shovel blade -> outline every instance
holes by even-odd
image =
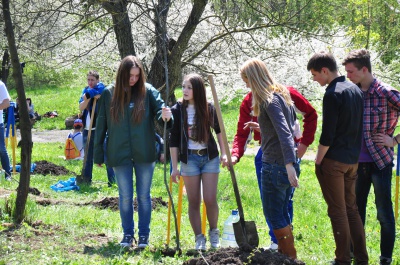
[[[255,223],[254,221],[245,221],[244,223],[244,227],[242,226],[242,222],[238,221],[240,222],[233,223],[233,226],[235,238],[238,245],[241,246],[244,244],[248,244],[254,248],[258,247],[259,243],[259,239]]]

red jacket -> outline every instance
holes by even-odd
[[[289,86],[288,88],[295,107],[296,111],[303,115],[303,130],[302,137],[299,141],[308,147],[314,140],[314,135],[316,130],[317,124],[317,120],[318,116],[316,111],[304,96],[303,96],[294,88]],[[244,124],[250,121],[258,122],[258,121],[256,116],[253,116],[252,109],[252,92],[249,92],[245,97],[241,104],[240,109],[239,120],[237,126],[237,132],[234,138],[233,147],[231,152],[233,156],[238,157],[238,162],[244,153],[246,144],[250,133],[250,129],[244,129]],[[254,140],[261,142],[261,137],[259,132],[254,131]]]

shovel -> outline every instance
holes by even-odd
[[[88,176],[83,175],[85,174],[85,172],[86,164],[88,151],[90,143],[91,134],[95,111],[97,99],[98,98],[94,98],[94,100],[91,113],[91,118],[89,128],[88,135],[85,147],[84,154],[83,166],[82,168],[81,175],[79,176],[77,176],[77,183],[78,185],[82,183],[90,184],[88,180]]]
[[[214,101],[214,104],[218,118],[218,120],[228,161],[230,174],[231,176],[233,186],[237,204],[240,218],[239,222],[233,223],[234,233],[237,244],[242,247],[247,244],[255,248],[258,247],[259,239],[255,223],[254,221],[245,221],[242,204],[236,179],[234,168],[232,164],[230,151],[222,116],[221,110],[216,92],[213,76],[209,74],[208,78],[210,83]]]

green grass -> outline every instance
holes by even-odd
[[[166,241],[167,207],[160,207],[152,213],[150,249],[140,252],[121,250],[118,244],[122,236],[119,213],[108,209],[100,209],[90,204],[105,197],[117,197],[118,192],[116,187],[107,188],[107,178],[105,168],[94,167],[93,176],[93,185],[89,187],[82,187],[80,191],[55,192],[50,189],[50,185],[73,176],[31,175],[31,185],[42,192],[40,198],[59,203],[45,206],[36,203],[37,197],[30,195],[27,206],[25,223],[18,229],[8,231],[7,225],[11,220],[5,209],[5,197],[0,197],[0,264],[180,264],[191,257],[185,254],[187,250],[193,248],[194,237],[187,215],[187,200],[184,196],[180,244],[184,254],[179,257],[162,257],[160,253]],[[299,258],[307,264],[327,264],[334,256],[334,244],[331,226],[327,213],[327,208],[314,172],[313,161],[303,160],[299,187],[295,194],[295,209],[294,228],[295,242]],[[64,129],[64,118],[77,112],[78,100],[82,88],[48,88],[43,90],[28,90],[27,94],[32,98],[38,112],[53,110],[59,111],[60,116],[52,121],[44,120],[34,126],[38,129]],[[268,230],[264,220],[253,162],[254,156],[245,156],[235,168],[246,220],[256,221],[261,247],[269,244]],[[34,143],[32,161],[45,160],[64,167],[79,174],[82,166],[81,161],[65,161],[60,157],[63,153],[63,143]],[[219,228],[223,231],[223,223],[236,206],[230,175],[226,169],[222,169],[219,177],[218,200],[220,209]],[[379,252],[379,232],[380,226],[376,219],[373,190],[371,190],[367,213],[366,233],[370,264],[378,264]],[[236,127],[239,98],[222,107],[229,139],[233,138]],[[154,176],[152,191],[153,197],[162,197],[166,202],[168,198],[164,182],[164,174],[163,165],[157,165]],[[18,184],[17,181],[7,182],[1,177],[0,188],[14,194]],[[393,264],[400,264],[399,232],[397,232]],[[170,247],[175,247],[174,228],[171,224],[171,240]],[[178,187],[174,184],[175,207]],[[20,159],[20,149],[17,149],[17,163]],[[395,178],[393,178],[393,200],[395,192]],[[77,204],[88,203],[85,207]],[[395,226],[400,232],[400,224]],[[40,221],[41,225],[33,226]]]
[[[72,87],[57,87],[51,86],[31,89],[27,89],[25,93],[27,98],[30,97],[34,106],[34,110],[38,112],[38,114],[42,116],[42,119],[34,124],[35,129],[43,130],[62,129],[66,129],[65,124],[65,118],[79,114],[79,100],[82,90],[85,85],[85,82],[80,86]],[[50,111],[57,111],[59,117],[49,118],[43,117],[44,114]],[[17,97],[16,90],[12,90],[9,92],[13,102]]]

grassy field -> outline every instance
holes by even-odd
[[[183,210],[180,242],[184,255],[173,257],[164,257],[160,254],[166,241],[167,207],[160,207],[153,211],[151,226],[150,248],[140,252],[121,249],[118,244],[122,236],[118,210],[96,208],[94,203],[104,198],[118,196],[117,187],[107,187],[106,169],[95,167],[93,174],[93,185],[89,187],[81,187],[81,191],[55,192],[50,189],[51,185],[74,176],[74,174],[61,176],[32,174],[30,186],[40,190],[41,196],[29,195],[24,224],[17,229],[11,228],[6,201],[12,203],[17,185],[18,175],[14,176],[14,181],[7,182],[1,177],[0,186],[0,264],[180,264],[191,257],[185,253],[194,246],[194,236],[186,213],[187,201],[183,198]],[[300,185],[295,194],[295,206],[294,228],[295,242],[299,258],[307,264],[326,264],[334,258],[334,243],[327,211],[314,170],[313,161],[303,160],[301,167]],[[45,118],[34,125],[37,130],[65,129],[64,118],[78,112],[78,99],[82,88],[67,88],[46,88],[38,90],[28,90],[27,95],[31,97],[39,114],[56,109],[60,116],[52,119]],[[247,154],[235,168],[246,220],[255,220],[260,238],[260,246],[265,246],[269,244],[268,230],[264,220],[253,164],[253,156]],[[34,143],[32,161],[46,160],[80,174],[82,161],[65,161],[60,157],[63,153],[63,143]],[[373,191],[370,193],[366,230],[367,244],[371,264],[378,264],[379,256],[380,226],[376,219]],[[224,221],[236,205],[229,172],[222,168],[219,180],[218,198],[220,210],[219,227],[222,232]],[[233,139],[236,128],[240,97],[222,108],[228,139]],[[168,197],[164,183],[164,165],[157,165],[154,176],[152,197],[160,197],[166,202]],[[393,264],[400,264],[400,224],[397,225],[396,241]],[[177,189],[175,184],[173,193],[176,205]],[[316,140],[308,152],[315,152]],[[175,247],[175,238],[171,239],[170,247]],[[18,164],[21,150],[17,149],[17,162]],[[393,178],[393,200],[395,192],[395,178]],[[171,235],[176,233],[171,225]],[[256,144],[251,142],[252,148]],[[11,92],[13,99],[15,94]]]

